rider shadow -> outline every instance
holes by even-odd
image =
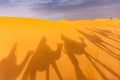
[[[30,62],[29,62],[27,67],[24,73],[22,80],[28,80],[28,79],[32,80],[36,80],[36,73],[37,71],[41,72],[42,71],[46,71],[46,80],[49,80],[50,79],[49,74],[49,68],[51,64],[57,74],[60,80],[64,80],[63,79],[59,71],[58,67],[56,63],[56,59],[57,60],[60,58],[62,49],[62,44],[58,43],[60,44],[57,44],[57,48],[54,52],[47,44],[47,40],[46,37],[43,37],[38,45],[38,47],[37,47],[35,52],[34,53],[34,54],[31,59]]]
[[[75,56],[76,52],[78,56],[78,54],[81,55],[79,54],[84,54],[88,60],[89,60],[96,70],[101,76],[104,80],[108,80],[108,79],[104,74],[97,66],[98,65],[95,65],[94,61],[95,61],[106,69],[114,75],[119,78],[120,78],[118,74],[117,74],[105,65],[101,62],[93,57],[85,51],[85,47],[87,47],[86,42],[85,44],[84,39],[80,38],[81,42],[77,42],[71,39],[66,37],[67,36],[62,35],[61,38],[62,39],[64,43],[64,47],[65,51],[73,65],[75,70],[76,74],[78,80],[87,80],[87,79],[80,69],[79,66],[79,62]]]
[[[27,55],[21,64],[17,65],[16,61],[17,61],[16,57],[16,53],[17,43],[15,43],[10,52],[8,56],[0,61],[0,79],[3,80],[16,80],[16,79],[20,74],[24,68],[28,60],[32,53],[32,51],[29,51]]]
[[[61,37],[62,41],[63,39],[65,52],[66,53],[69,59],[73,65],[74,69],[76,74],[77,80],[87,80],[85,76],[81,70],[80,70],[79,66],[79,62],[76,57],[75,55],[77,54],[78,55],[83,54],[81,53],[85,53],[84,52],[82,49],[86,47],[86,44],[81,45],[81,43],[75,41],[69,38],[68,38],[62,34]]]
[[[83,32],[79,30],[76,30],[81,34],[88,40],[96,46],[103,50],[108,54],[118,60],[120,60],[120,55],[117,54],[108,48],[106,45],[114,47],[101,39],[101,38],[94,34],[90,34]]]
[[[89,60],[96,69],[99,74],[101,75],[104,80],[108,80],[108,79],[103,73],[95,64],[92,60],[93,60],[99,64],[104,68],[110,72],[112,74],[119,79],[120,79],[120,76],[115,72],[107,66],[100,61],[95,58],[86,52],[84,48],[83,51],[88,60]],[[81,45],[85,45],[85,43],[83,39],[81,39]],[[81,48],[82,48],[82,47],[81,46]]]
[[[96,69],[97,71],[98,69],[98,71],[103,78],[104,79],[106,80],[108,78],[104,76],[102,72],[102,71],[99,70],[95,64],[94,65],[92,61],[93,60],[99,64],[107,70],[112,74],[119,79],[120,79],[120,75],[119,75],[114,71],[104,64],[100,61],[95,58],[86,52],[84,52],[86,56]],[[82,39],[81,42],[82,40],[82,44],[86,44],[85,43]],[[97,38],[96,35],[95,37]],[[92,59],[92,60],[91,60],[91,59]]]
[[[106,30],[98,29],[94,28],[96,29],[87,29],[102,36],[109,39],[119,43],[120,41],[117,40],[113,37],[116,35],[112,35],[112,31]],[[112,37],[113,38],[110,37],[111,35]]]

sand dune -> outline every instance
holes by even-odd
[[[118,19],[106,19],[84,20],[74,20],[76,21],[65,20],[56,21],[44,20],[36,19],[20,18],[1,17],[0,20],[0,74],[0,80],[22,80],[23,76],[28,77],[24,74],[28,67],[29,68],[27,72],[30,73],[31,78],[34,78],[31,80],[35,80],[34,79],[35,76],[36,80],[46,80],[46,77],[51,79],[50,80],[83,80],[119,80],[120,78],[120,24],[120,20]],[[58,50],[61,54],[61,55],[56,54],[59,52],[55,52],[59,47],[58,43],[62,43],[63,45],[63,49],[62,47],[61,52]],[[49,77],[45,75],[49,67]],[[53,52],[58,56],[56,59],[54,55],[53,57]],[[39,46],[42,44],[42,47]],[[35,75],[35,71],[36,73],[36,78]],[[17,41],[17,45],[15,44]],[[32,53],[29,51],[33,51]],[[46,39],[43,38],[45,37]],[[40,67],[39,69],[37,68]]]

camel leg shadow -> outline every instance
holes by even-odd
[[[52,64],[52,65],[58,76],[60,80],[64,80],[63,79],[61,75],[57,66],[56,62],[54,61]]]
[[[74,67],[76,74],[77,80],[87,80],[85,76],[81,70],[80,70],[78,61],[75,56],[74,54],[68,54],[68,56]]]
[[[49,71],[49,66],[46,70],[46,80],[50,80],[49,74],[50,76]]]
[[[104,80],[108,80],[108,79],[102,72],[94,63],[91,59],[88,53],[86,52],[84,52],[84,53],[87,58],[95,68],[100,75],[101,75]]]

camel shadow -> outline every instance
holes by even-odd
[[[114,38],[117,38],[113,36],[116,36],[112,34],[112,31],[100,29],[95,29],[97,28],[93,29],[86,29],[92,32],[96,33],[104,37],[114,41],[120,43],[120,41],[119,41]],[[111,36],[113,37],[110,37]]]
[[[47,38],[45,37],[43,37],[38,45],[38,47],[37,47],[35,52],[34,53],[34,54],[31,59],[30,62],[29,62],[27,67],[24,73],[22,80],[28,80],[28,79],[32,80],[36,80],[36,71],[42,72],[40,71],[46,71],[46,80],[49,80],[50,79],[49,74],[49,68],[51,64],[57,74],[57,76],[58,76],[60,80],[64,80],[63,79],[59,71],[58,67],[56,63],[56,59],[57,60],[60,58],[62,49],[62,44],[58,43],[60,44],[57,44],[57,49],[55,51],[50,48],[47,44]]]
[[[32,53],[32,51],[29,51],[27,55],[21,64],[17,65],[16,61],[17,63],[16,54],[17,43],[15,43],[10,52],[9,55],[0,61],[0,79],[3,80],[16,80],[16,79],[24,68],[28,60]]]
[[[104,51],[111,56],[118,60],[120,60],[120,55],[118,55],[118,54],[114,52],[105,45],[111,46],[113,46],[109,44],[101,39],[101,38],[94,34],[93,33],[91,34],[86,33],[79,30],[76,30],[81,34],[88,40],[96,46],[100,48],[100,49]]]
[[[66,36],[62,34],[61,37],[62,41],[63,39],[65,52],[66,53],[69,59],[73,65],[74,69],[76,74],[77,80],[87,80],[85,76],[79,67],[79,62],[76,57],[75,55],[77,54],[78,55],[83,54],[81,53],[85,53],[84,52],[82,49],[86,47],[86,44],[80,45],[82,44],[71,39],[66,37]],[[81,47],[82,47],[82,48],[81,49]]]
[[[104,73],[99,68],[95,63],[96,62],[99,64],[111,73],[118,78],[120,78],[120,76],[115,72],[108,67],[104,64],[92,56],[88,53],[86,52],[85,47],[87,47],[87,45],[82,37],[81,39],[80,37],[81,42],[78,42],[66,37],[67,36],[62,35],[61,38],[63,40],[64,44],[65,53],[67,54],[70,60],[74,67],[76,74],[78,80],[87,80],[87,79],[80,69],[79,66],[79,62],[75,56],[76,52],[78,55],[78,52],[80,56],[80,54],[84,54],[86,57],[91,63],[96,70],[99,74],[104,80],[108,80],[108,76],[107,78]]]

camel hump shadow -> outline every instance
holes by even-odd
[[[40,42],[37,48],[36,47],[36,51],[32,57],[30,61],[30,64],[33,64],[30,66],[34,65],[32,66],[36,65],[36,69],[40,70],[41,72],[43,70],[54,61],[59,59],[61,55],[62,47],[63,45],[60,43],[57,44],[57,49],[55,51],[50,48],[47,44],[47,40],[46,37],[43,37]]]

